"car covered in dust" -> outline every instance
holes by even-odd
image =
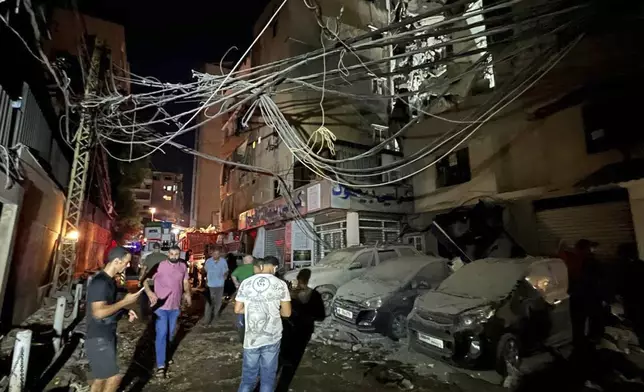
[[[418,256],[423,255],[412,246],[404,245],[382,245],[380,246],[356,246],[332,251],[313,267],[309,267],[312,273],[309,283],[309,287],[318,291],[321,295],[328,315],[330,314],[331,304],[338,288],[353,279],[361,276],[371,268],[384,262],[403,256]],[[290,271],[283,276],[287,282],[295,282],[298,271]]]
[[[407,333],[407,318],[417,296],[439,285],[451,272],[447,259],[427,256],[401,257],[391,262],[381,264],[373,268],[360,277],[351,281],[339,288],[333,303],[332,313],[335,320],[364,332],[379,332],[397,340],[405,337]]]
[[[461,267],[439,285],[437,289],[418,297],[408,320],[408,336],[410,349],[446,360],[467,368],[495,367],[501,374],[507,374],[509,368],[519,368],[522,357],[544,347],[556,347],[570,342],[572,338],[567,290],[568,282],[566,265],[561,259],[529,258],[519,259],[480,259]]]

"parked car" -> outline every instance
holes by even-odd
[[[364,332],[378,332],[397,340],[404,338],[407,333],[407,318],[412,309],[415,300],[417,296],[435,287],[449,275],[450,271],[447,259],[427,256],[401,257],[391,262],[381,264],[371,269],[362,276],[351,281],[339,288],[334,300],[332,312],[335,320]]]
[[[412,246],[404,245],[383,245],[378,247],[370,246],[355,246],[333,251],[328,254],[318,263],[309,269],[313,272],[308,286],[317,290],[321,295],[328,315],[330,315],[332,301],[338,288],[349,281],[362,275],[370,268],[385,261],[403,256],[416,256],[423,255]],[[288,282],[296,281],[298,271],[290,271],[284,275],[284,279]]]
[[[519,368],[522,357],[546,346],[555,347],[569,343],[572,337],[567,290],[567,267],[561,259],[532,258],[520,259],[487,259],[477,260],[460,268],[440,284],[437,289],[418,297],[408,320],[410,348],[428,355],[450,360],[461,367],[494,367],[502,374],[507,374],[509,366]]]

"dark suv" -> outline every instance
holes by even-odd
[[[483,367],[494,366],[502,374],[506,373],[509,365],[518,369],[522,357],[526,354],[547,346],[554,347],[569,343],[572,338],[567,290],[567,269],[563,261],[558,259],[526,258],[522,259],[482,259],[463,266],[442,282],[436,290],[427,293],[417,299],[408,322],[409,348],[429,355],[445,359],[464,367]]]

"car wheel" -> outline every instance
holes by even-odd
[[[496,364],[497,370],[501,375],[506,376],[513,370],[519,370],[521,363],[521,352],[519,340],[513,333],[505,333],[498,341],[496,353]]]
[[[325,312],[326,316],[331,315],[331,311],[333,299],[335,295],[336,291],[333,287],[329,286],[322,286],[315,289],[319,292],[321,297],[324,304]]]
[[[392,315],[390,323],[389,328],[388,334],[391,339],[398,341],[407,337],[407,314],[397,312]]]

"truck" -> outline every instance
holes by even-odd
[[[144,232],[144,242],[141,251],[141,259],[144,259],[153,249],[153,245],[156,243],[160,244],[162,253],[167,254],[170,247],[179,243],[178,232],[172,228],[172,222],[160,221],[155,221],[145,224],[143,232]],[[185,258],[185,254],[183,251],[181,257]]]
[[[204,261],[208,255],[208,246],[216,244],[218,236],[218,233],[214,232],[207,233],[203,232],[187,232],[184,237],[180,240],[179,245],[184,253],[191,249],[193,260],[199,263]]]

